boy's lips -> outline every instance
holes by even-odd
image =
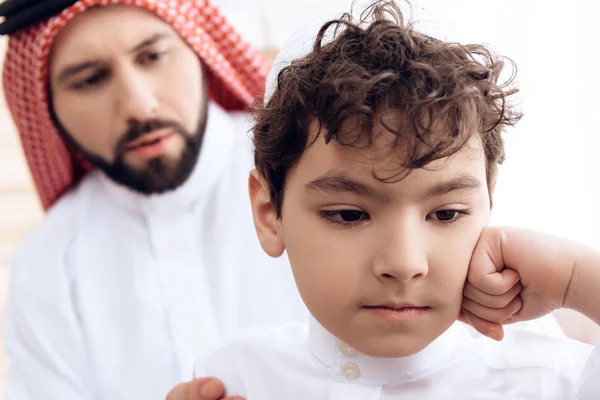
[[[426,308],[423,306],[407,302],[386,302],[384,303],[366,307],[384,307],[393,309],[414,308]]]
[[[403,303],[387,302],[379,305],[363,306],[361,307],[369,313],[369,314],[377,318],[392,322],[406,322],[417,318],[421,316],[431,309],[431,307],[414,305],[410,303]]]

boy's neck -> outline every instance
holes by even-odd
[[[349,380],[370,384],[383,385],[394,383],[398,384],[415,378],[435,369],[441,368],[463,350],[463,346],[469,335],[466,326],[459,322],[456,323],[423,350],[411,356],[402,358],[378,358],[365,355],[355,351],[326,330],[318,321],[311,316],[309,326],[309,335],[308,346],[313,356],[330,371],[333,377],[342,381]]]

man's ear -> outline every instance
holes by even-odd
[[[271,201],[269,187],[263,176],[255,169],[251,171],[249,178],[249,192],[255,229],[262,248],[270,257],[278,257],[282,255],[285,249],[280,234],[280,220],[277,216],[276,208]]]

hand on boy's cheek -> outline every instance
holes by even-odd
[[[483,334],[493,337],[490,332],[497,334],[501,329],[500,325],[539,318],[563,307],[568,294],[578,253],[578,247],[574,244],[552,236],[516,228],[485,228],[482,233],[472,255],[463,294],[463,319],[467,321]]]
[[[520,295],[523,288],[520,282],[520,275],[515,271],[504,267],[504,261],[502,255],[502,249],[493,235],[483,233],[474,250],[469,267],[469,271],[463,291],[463,300],[458,320],[468,324],[482,334],[496,340],[503,340],[504,332],[502,325],[514,322],[511,317],[522,309],[523,305]]]

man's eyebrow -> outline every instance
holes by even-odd
[[[72,64],[64,67],[61,71],[57,76],[57,81],[59,84],[64,82],[76,75],[88,69],[96,68],[104,64],[100,61],[87,61],[82,63]]]
[[[312,191],[322,192],[334,195],[348,193],[362,197],[366,197],[374,199],[378,201],[383,202],[387,200],[389,196],[387,196],[371,186],[367,185],[352,178],[342,172],[331,171],[314,180],[313,180],[305,185],[305,190]]]
[[[131,49],[128,53],[134,53],[139,51],[146,47],[148,47],[154,44],[171,36],[173,36],[168,33],[164,32],[159,32],[161,33],[156,33],[146,39],[142,41]]]
[[[444,195],[452,192],[459,191],[472,191],[478,189],[482,184],[480,180],[473,176],[465,173],[447,181],[437,184],[428,189],[425,193],[424,198],[430,198]]]

